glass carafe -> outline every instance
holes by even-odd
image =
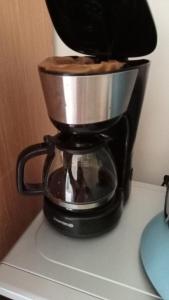
[[[20,156],[18,160],[18,186],[19,190],[25,193],[32,194],[43,193],[43,195],[57,205],[68,210],[86,210],[96,208],[104,205],[113,198],[117,185],[117,178],[115,166],[109,149],[104,139],[94,137],[90,138],[72,137],[65,141],[62,135],[58,135],[57,137],[50,139],[45,143],[42,144],[44,149],[39,154],[40,145],[30,146],[37,148],[37,151],[27,148]],[[43,175],[43,183],[38,185],[32,184],[25,184],[23,179],[24,175],[24,166],[26,161],[36,155],[44,154],[47,153],[47,155]]]

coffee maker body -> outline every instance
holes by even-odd
[[[39,68],[39,72],[49,117],[52,122],[60,132],[54,137],[46,136],[43,143],[28,147],[18,156],[17,171],[17,184],[19,192],[29,195],[43,194],[44,198],[44,213],[49,222],[62,233],[74,237],[90,237],[102,234],[113,228],[117,223],[130,194],[132,175],[133,171],[132,164],[133,149],[143,102],[150,62],[146,59],[136,60],[129,60],[128,57],[135,57],[145,55],[152,52],[156,45],[157,38],[154,23],[146,1],[139,2],[131,1],[108,1],[104,3],[98,0],[78,1],[59,0],[55,1],[46,0],[47,5],[54,25],[63,41],[74,50],[90,55],[95,58],[97,62],[105,61],[114,58],[124,62],[124,66],[120,70],[113,72],[106,72],[98,74],[59,74],[51,70],[45,70],[41,64]],[[46,155],[42,178],[42,182],[38,184],[24,183],[24,170],[27,161],[37,155]],[[78,6],[79,17],[75,18]]]

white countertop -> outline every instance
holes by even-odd
[[[165,188],[157,186],[135,182],[133,182],[132,192],[129,201],[125,207],[122,217],[117,227],[112,231],[104,235],[97,238],[83,240],[66,237],[62,235],[49,226],[41,212],[0,265],[0,294],[15,300],[22,300],[29,299],[40,300],[44,299],[53,300],[59,299],[60,300],[92,300],[96,299],[121,300],[141,300],[160,299],[148,281],[144,273],[140,262],[139,253],[139,245],[142,232],[144,228],[151,218],[163,210],[165,195]]]

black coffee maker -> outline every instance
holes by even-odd
[[[157,41],[156,29],[148,6],[146,1],[128,0],[87,0],[83,1],[77,0],[46,0],[47,6],[55,28],[63,41],[71,48],[77,51],[91,56],[98,62],[114,59],[125,62],[123,68],[115,72],[79,75],[62,74],[39,68],[39,72],[49,116],[52,122],[60,132],[55,137],[45,136],[43,143],[31,146],[24,150],[19,156],[17,166],[17,181],[18,191],[26,195],[33,195],[42,194],[44,198],[44,213],[49,222],[64,234],[75,237],[89,237],[99,235],[113,228],[117,223],[121,215],[124,205],[129,197],[132,177],[132,153],[142,106],[150,61],[144,59],[138,60],[129,60],[129,58],[147,55],[155,49]],[[28,160],[39,155],[46,155],[41,184],[24,183],[24,167]]]

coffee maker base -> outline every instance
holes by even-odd
[[[44,214],[49,223],[57,230],[63,234],[70,237],[79,238],[86,238],[95,237],[103,234],[109,231],[114,228],[117,224],[121,216],[122,212],[122,201],[112,199],[106,206],[100,209],[92,210],[92,212],[87,212],[80,213],[70,212],[62,209],[55,205],[49,200],[45,197],[44,204]]]

